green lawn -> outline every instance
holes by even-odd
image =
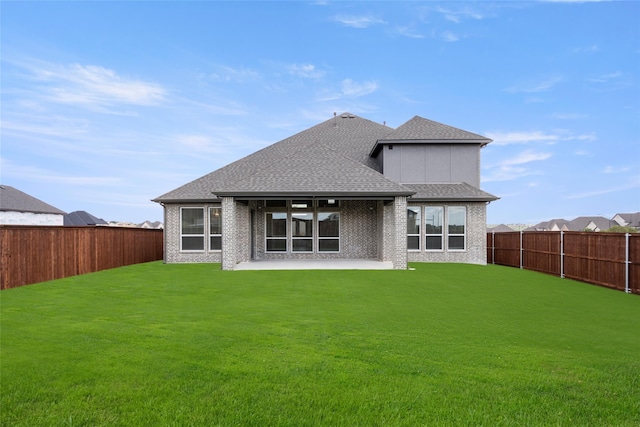
[[[186,425],[263,426],[487,425],[640,426],[640,297],[533,272],[506,267],[441,264],[411,264],[415,271],[220,271],[218,265],[165,265],[157,261],[3,291],[1,296],[1,422],[8,426]]]

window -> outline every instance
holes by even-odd
[[[181,210],[181,251],[204,251],[205,232],[204,217],[204,208],[189,208],[183,207]]]
[[[287,213],[269,212],[266,215],[266,248],[267,252],[287,252]]]
[[[448,250],[458,251],[459,250],[465,250],[466,212],[466,208],[462,206],[454,206],[448,208]]]
[[[421,207],[408,207],[407,212],[407,250],[420,250],[420,219]]]
[[[210,229],[209,233],[210,235],[210,242],[209,251],[220,251],[222,248],[222,207],[212,207],[209,209],[210,215],[209,227]]]
[[[425,242],[426,244],[425,249],[428,251],[441,251],[443,248],[443,206],[425,206],[425,232],[426,238]]]
[[[318,215],[318,252],[339,252],[340,248],[340,242],[339,238],[340,234],[340,214],[337,212],[320,212]]]
[[[292,252],[313,252],[313,226],[314,214],[311,212],[298,213],[294,212],[291,219],[292,229]]]

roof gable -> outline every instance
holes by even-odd
[[[384,137],[378,140],[372,149],[370,155],[374,158],[385,144],[406,144],[461,143],[486,145],[493,140],[458,128],[457,128],[430,120],[417,116],[414,117]]]
[[[0,210],[4,211],[25,212],[47,214],[56,214],[63,215],[65,212],[36,198],[25,193],[10,186],[4,185],[0,185]]]
[[[370,169],[374,172],[378,172],[379,166],[376,161],[368,156],[372,143],[390,133],[393,129],[348,113],[344,113],[262,149],[154,199],[155,202],[190,201],[200,201],[213,200],[217,198],[212,192],[214,188],[218,191],[223,191],[227,189],[245,187],[246,183],[235,185],[258,172],[279,162],[287,161],[291,154],[308,147],[313,143],[317,145],[321,144],[332,151],[323,154],[339,155]],[[291,166],[289,173],[293,173],[293,169],[301,168],[301,164]],[[318,170],[317,177],[322,173]],[[306,170],[300,169],[300,174]],[[308,157],[312,156],[309,151]]]

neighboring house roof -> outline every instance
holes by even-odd
[[[568,226],[569,221],[564,219],[553,219],[549,221],[542,222],[526,229],[523,231],[569,231]]]
[[[416,116],[376,142],[370,153],[372,157],[376,156],[385,144],[392,144],[441,143],[451,144],[454,143],[479,144],[484,146],[493,140],[467,131],[443,124],[417,116]]]
[[[42,214],[55,214],[64,215],[65,212],[55,207],[10,186],[6,185],[0,185],[0,211],[26,212]]]
[[[466,183],[435,183],[431,184],[404,184],[404,186],[416,192],[410,197],[410,201],[496,201],[498,197],[483,191]]]
[[[85,211],[75,211],[64,215],[64,226],[76,226],[99,225],[108,225],[108,223],[104,220],[96,217]]]
[[[640,211],[635,213],[618,213],[614,218],[619,225],[640,228]],[[621,223],[615,219],[618,217],[624,221],[624,223]]]
[[[571,221],[567,224],[567,228],[571,231],[584,231],[588,229],[595,231],[602,231],[606,230],[610,228],[614,225],[612,221],[607,218],[600,216],[581,216],[583,217],[578,217]]]
[[[487,228],[487,232],[490,233],[508,232],[512,232],[517,231],[504,224],[499,225],[491,228]]]

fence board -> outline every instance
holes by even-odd
[[[110,227],[63,227],[31,226],[0,226],[0,289],[4,289],[81,274],[138,263],[160,260],[163,258],[163,230]]]
[[[520,267],[520,254],[522,254],[522,267],[528,269],[565,277],[624,291],[628,288],[630,292],[640,294],[640,234],[635,233],[627,235],[620,233],[568,232],[534,232],[510,233],[487,233],[487,258],[491,263],[516,267]]]

